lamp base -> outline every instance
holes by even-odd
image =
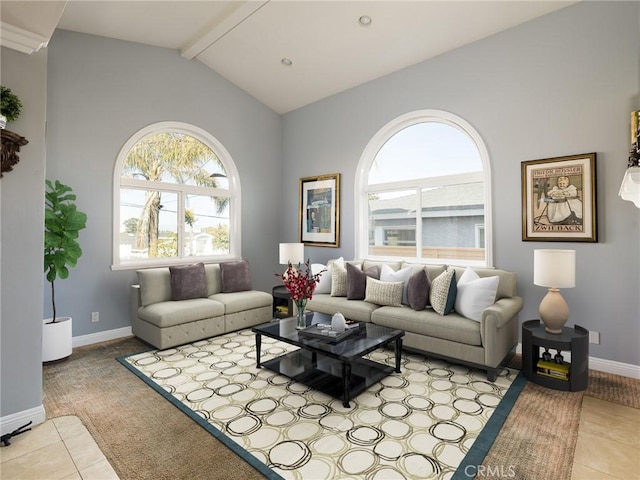
[[[567,304],[557,288],[551,287],[539,306],[539,312],[540,318],[545,325],[545,329],[548,333],[557,334],[562,334],[563,328],[569,317],[569,309]]]

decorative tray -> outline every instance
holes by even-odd
[[[359,328],[349,328],[345,329],[343,333],[337,333],[333,332],[325,327],[320,327],[317,325],[313,325],[306,328],[298,331],[299,336],[303,337],[314,338],[318,338],[326,341],[330,343],[337,343],[343,340],[353,333],[355,331]]]

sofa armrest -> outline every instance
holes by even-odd
[[[131,285],[130,294],[130,309],[132,317],[132,322],[138,318],[138,310],[141,305],[141,300],[140,285]]]
[[[523,299],[517,296],[515,297],[507,298],[503,298],[499,300],[492,305],[483,310],[481,321],[481,330],[501,328],[521,311],[523,307]]]
[[[517,343],[518,337],[518,314],[523,307],[523,299],[519,296],[508,298],[503,298],[487,308],[482,312],[482,316],[480,328],[481,332],[481,337],[485,351],[485,364],[496,368]]]

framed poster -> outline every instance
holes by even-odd
[[[596,153],[585,154],[521,162],[522,190],[522,241],[531,241],[597,242],[596,195]]]
[[[334,247],[339,247],[339,238],[340,222],[339,209],[340,187],[340,174],[331,174],[322,176],[301,178],[299,190],[300,205],[299,218],[299,241],[307,245]]]

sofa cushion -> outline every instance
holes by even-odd
[[[401,306],[402,302],[403,282],[386,282],[377,280],[369,276],[366,280],[366,286],[365,301],[379,305],[394,306]]]
[[[252,291],[247,291],[228,293],[218,293],[210,296],[209,299],[214,300],[224,305],[224,314],[230,314],[267,306],[272,307],[273,298],[270,294],[261,291],[251,290]]]
[[[467,318],[477,321],[481,320],[483,310],[493,304],[495,301],[499,280],[498,276],[480,278],[471,268],[467,268],[458,281],[455,305],[455,311]]]
[[[419,311],[415,311],[405,306],[401,307],[393,307],[385,306],[377,309],[371,313],[372,323],[413,333],[476,346],[482,345],[480,329],[480,323],[471,320],[454,313],[444,317],[435,312],[430,308]]]
[[[363,300],[349,300],[345,297],[336,297],[326,294],[319,294],[313,296],[307,303],[307,309],[311,311],[315,311],[332,315],[337,312],[341,312],[346,319],[364,322],[370,322],[371,312],[380,307],[375,304],[366,302]]]
[[[407,298],[409,306],[415,311],[423,310],[429,302],[429,298],[430,280],[428,270],[425,268],[421,268],[410,277],[407,283]]]
[[[145,306],[160,302],[170,301],[172,298],[171,281],[169,268],[165,267],[137,270],[138,282],[140,286],[140,297],[141,305]]]
[[[252,286],[249,265],[246,260],[220,263],[222,287],[222,293],[228,293],[251,290]]]
[[[222,292],[222,282],[220,265],[216,263],[217,264],[205,264],[205,272],[207,279],[207,296]]]
[[[378,279],[380,276],[380,270],[378,266],[372,266],[363,271],[359,266],[347,263],[346,267],[347,273],[347,298],[350,300],[363,300],[365,297],[365,293],[367,282],[367,277]]]
[[[402,262],[398,261],[375,261],[364,259],[359,262],[362,263],[362,269],[366,269],[373,266],[376,266],[381,269],[383,265],[387,265],[389,267],[394,271],[400,270]]]
[[[455,302],[457,286],[456,279],[456,272],[454,268],[450,268],[439,275],[431,282],[430,293],[430,304],[437,313],[441,315],[447,315],[453,311]]]
[[[197,298],[203,298],[207,296],[207,280],[203,263],[195,263],[197,264],[182,266],[169,266],[172,292],[172,300],[176,301]]]
[[[139,318],[148,322],[161,328],[173,326],[205,319],[224,316],[225,306],[220,303],[207,298],[199,298],[177,301],[170,301],[154,303],[138,309],[138,314]]]
[[[410,267],[403,268],[397,271],[394,270],[389,266],[383,263],[379,279],[385,282],[403,282],[402,299],[402,304],[408,304],[407,293],[407,287],[408,281],[411,276],[412,272],[412,268]]]

